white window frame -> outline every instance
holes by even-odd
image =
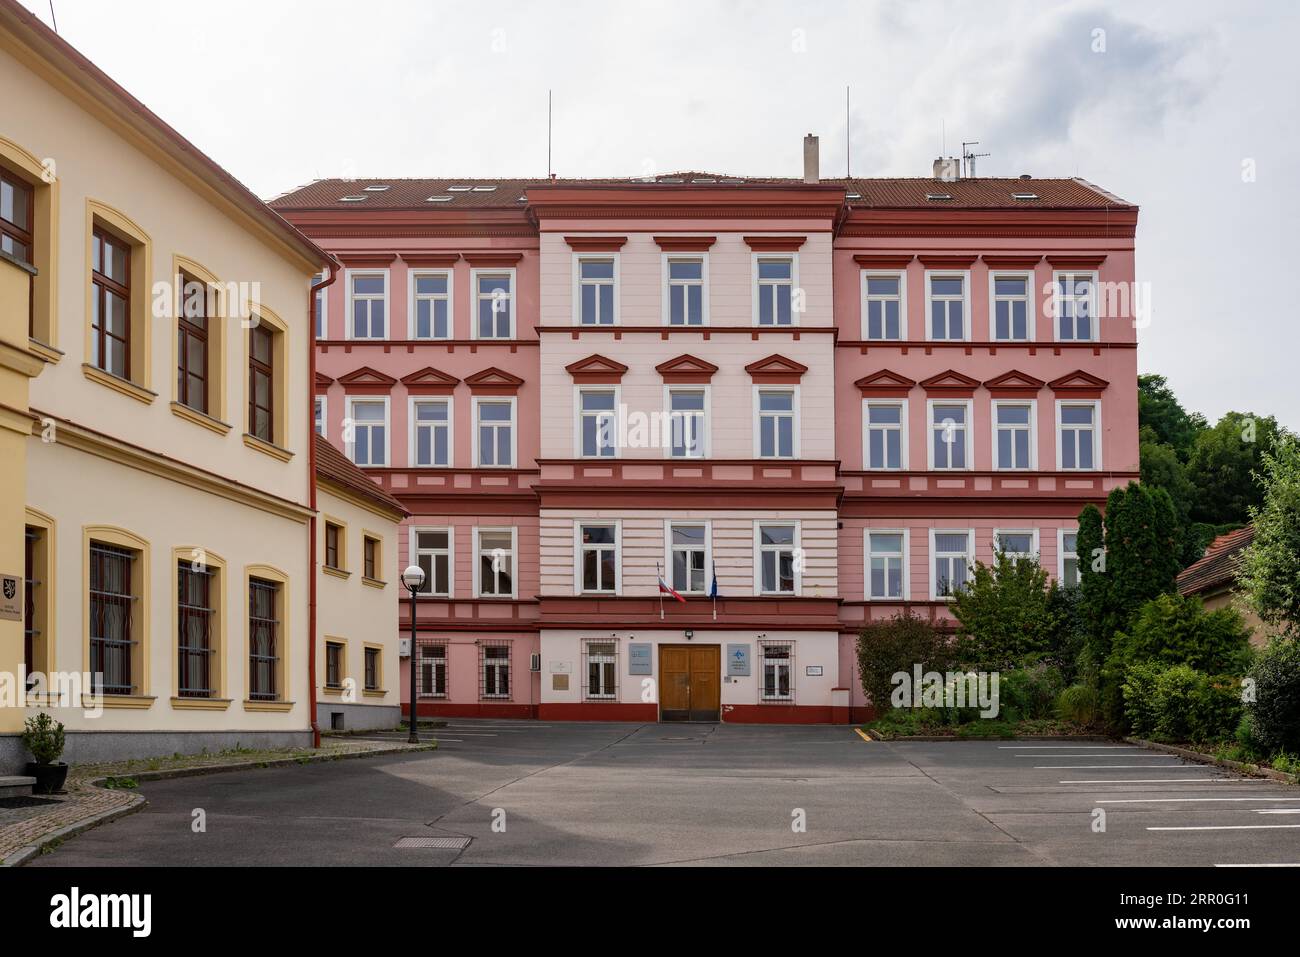
[[[581,677],[584,694],[583,700],[604,701],[617,701],[619,680],[618,653],[618,643],[616,638],[589,638],[583,640],[582,651],[582,665],[584,672]],[[589,667],[593,664],[611,665],[612,685],[605,690],[603,679],[601,683],[602,690],[598,693],[592,692]],[[593,654],[591,650],[593,646],[611,646],[613,650],[612,654]]]
[[[1102,454],[1102,413],[1101,400],[1097,399],[1078,400],[1064,399],[1056,399],[1055,404],[1055,426],[1056,470],[1068,473],[1078,472],[1087,474],[1103,471]],[[1093,467],[1088,469],[1078,468],[1067,469],[1063,467],[1062,410],[1066,406],[1093,406]]]
[[[663,457],[677,461],[697,461],[711,457],[711,426],[712,422],[711,401],[711,386],[705,382],[698,384],[672,384],[663,386],[663,407],[665,419],[668,424],[668,439],[663,448]],[[701,451],[699,455],[674,456],[672,446],[672,430],[673,414],[671,406],[671,397],[673,392],[701,392],[703,396],[703,407],[701,429]]]
[[[351,429],[352,438],[345,442],[347,458],[355,464],[355,443],[357,424],[354,410],[357,404],[382,403],[384,411],[384,458],[382,462],[368,462],[361,468],[387,467],[391,465],[392,446],[391,413],[390,396],[350,395],[346,397],[345,411],[346,417],[352,424]]]
[[[926,435],[927,467],[930,472],[965,472],[974,470],[973,453],[973,399],[927,399],[927,422]],[[936,468],[934,458],[934,433],[936,428],[935,411],[936,406],[952,406],[954,405],[964,405],[966,409],[966,421],[963,428],[964,438],[964,459],[965,465],[961,468]]]
[[[1034,273],[1028,270],[997,270],[989,270],[988,327],[988,339],[994,342],[1032,342],[1036,340],[1037,308],[1037,299],[1034,288]],[[996,305],[999,299],[996,293],[996,283],[997,279],[1016,279],[1025,281],[1026,323],[1026,339],[1017,339],[1013,336],[1003,339],[998,338],[996,331]],[[1009,315],[1008,333],[1013,332],[1014,325]],[[1006,297],[1008,301],[1014,301],[1014,297]]]
[[[754,519],[753,524],[753,587],[755,596],[802,596],[802,571],[799,567],[798,555],[802,547],[801,540],[801,522],[797,520],[775,519]],[[761,526],[781,526],[793,528],[792,563],[794,574],[794,592],[764,590],[762,576],[762,555],[768,551],[777,552],[779,548],[763,546],[761,540]]]
[[[996,527],[993,531],[993,552],[995,556],[1001,543],[1001,536],[1014,534],[1027,535],[1031,536],[1031,550],[1028,554],[1012,553],[1017,557],[1028,557],[1041,562],[1040,532],[1037,527]]]
[[[907,471],[909,467],[909,398],[871,398],[862,399],[862,458],[864,471],[881,472],[896,472]],[[901,408],[900,423],[900,466],[896,469],[885,467],[873,467],[870,463],[870,454],[869,435],[870,429],[869,412],[870,406],[896,406]]]
[[[454,431],[454,396],[434,396],[411,395],[408,399],[408,467],[425,469],[453,468],[455,460]],[[429,464],[422,464],[417,461],[417,429],[419,425],[416,413],[417,405],[443,403],[447,405],[447,446],[448,460],[445,465]]]
[[[515,267],[492,268],[482,267],[470,269],[470,311],[471,315],[470,338],[475,340],[490,341],[510,341],[518,338],[518,296],[517,271]],[[505,338],[494,336],[485,338],[479,334],[479,279],[507,275],[510,285],[510,318],[509,335]]]
[[[606,328],[620,326],[620,252],[616,251],[607,252],[575,252],[572,256],[572,324],[579,327],[592,328]],[[583,282],[581,275],[581,266],[583,262],[612,262],[612,281],[594,281],[594,285],[612,285],[613,311],[612,322],[583,324],[582,319],[581,293]],[[597,297],[597,307],[599,310],[599,297]]]
[[[711,586],[713,561],[712,542],[712,522],[708,520],[686,519],[670,519],[664,519],[664,580],[683,595],[708,595]],[[696,590],[677,588],[673,578],[673,555],[676,550],[686,551],[691,549],[674,547],[672,535],[673,526],[691,526],[704,528],[704,584],[702,589]]]
[[[585,595],[621,596],[623,591],[623,565],[621,552],[623,540],[621,519],[610,519],[590,518],[588,519],[575,519],[573,527],[573,543],[574,595]],[[615,581],[613,590],[586,590],[583,578],[583,563],[585,551],[582,539],[582,526],[612,526],[614,530],[614,553]]]
[[[798,460],[801,456],[801,428],[800,385],[769,385],[753,384],[752,389],[752,458],[767,461],[787,461]],[[760,393],[765,392],[780,392],[787,391],[792,393],[792,413],[793,418],[792,439],[792,454],[788,456],[762,456],[761,451],[761,422]]]
[[[992,466],[994,471],[1017,472],[1032,472],[1038,470],[1037,399],[1022,400],[1018,399],[995,399],[990,402],[990,426]],[[1030,412],[1027,427],[1029,433],[1028,464],[1023,468],[1011,466],[1004,466],[999,463],[999,449],[998,434],[1000,427],[997,414],[1002,406],[1021,407],[1028,406]]]
[[[1079,532],[1078,528],[1057,527],[1057,581],[1066,588],[1065,575],[1065,562],[1068,557],[1073,556],[1076,562],[1076,588],[1081,574],[1081,562],[1079,557],[1077,537]],[[1067,534],[1072,534],[1076,536],[1075,550],[1071,553],[1065,550],[1064,539]]]
[[[418,565],[418,558],[421,552],[418,543],[418,534],[424,533],[446,532],[448,544],[446,550],[448,569],[447,583],[449,588],[445,594],[433,592],[431,589],[434,575],[427,576],[425,584],[428,588],[423,587],[417,594],[423,597],[452,599],[455,593],[455,528],[451,526],[411,526],[409,530],[408,543],[408,565]],[[435,549],[426,551],[434,555],[441,554],[442,550]]]
[[[518,467],[518,429],[517,396],[473,396],[471,402],[471,426],[473,430],[471,439],[473,468],[489,469],[512,469]],[[480,435],[479,406],[485,404],[508,403],[511,410],[510,426],[511,430],[511,462],[506,465],[499,464],[485,465],[480,461]]]
[[[319,407],[320,430],[316,432],[324,438],[328,438],[328,395],[319,393],[315,395],[315,405]],[[313,422],[313,427],[315,431],[315,421]],[[315,409],[314,410],[314,420],[315,420]]]
[[[926,269],[924,275],[925,310],[924,317],[925,341],[963,342],[971,341],[972,329],[971,306],[971,273],[969,269]],[[963,281],[962,309],[963,321],[962,336],[957,339],[947,338],[935,339],[933,335],[932,320],[932,303],[936,300],[932,293],[932,279],[961,277]],[[953,301],[946,296],[942,300]]]
[[[661,320],[663,326],[683,329],[702,328],[710,325],[709,311],[709,252],[665,252],[661,254],[662,266],[662,297]],[[673,327],[671,320],[671,285],[670,265],[671,261],[698,261],[702,264],[701,275],[701,324],[697,326],[686,324]],[[692,283],[682,283],[687,286]]]
[[[455,312],[454,303],[454,270],[450,268],[421,268],[408,269],[407,290],[407,313],[408,323],[407,336],[410,341],[447,341],[455,338],[454,321]],[[447,292],[445,297],[447,304],[447,335],[443,337],[431,336],[422,338],[417,336],[416,280],[420,278],[441,277],[447,280]]]
[[[387,341],[391,339],[392,325],[391,294],[391,277],[389,268],[359,268],[345,270],[345,304],[346,308],[344,336],[345,340],[360,341]],[[369,336],[359,338],[354,335],[354,307],[353,278],[374,278],[381,277],[384,282],[384,292],[382,298],[385,319],[384,336],[380,337]],[[375,297],[366,296],[363,298],[374,301]]]
[[[952,595],[942,596],[938,594],[938,577],[936,573],[936,563],[939,556],[936,547],[936,536],[944,534],[965,534],[967,543],[967,550],[965,554],[967,566],[967,581],[970,581],[970,571],[974,564],[975,556],[975,533],[973,528],[930,528],[929,534],[928,575],[930,586],[930,601],[948,601],[952,599]],[[943,553],[950,558],[954,553]]]
[[[490,600],[512,600],[517,598],[519,585],[519,567],[518,528],[513,526],[476,526],[471,529],[473,554],[472,575],[473,598],[477,599]],[[485,594],[482,589],[481,574],[481,560],[482,556],[480,539],[483,532],[509,532],[511,536],[511,546],[510,550],[512,590],[510,594]]]
[[[794,328],[801,326],[800,312],[797,308],[797,292],[800,288],[799,273],[799,251],[789,252],[753,252],[751,256],[752,268],[751,288],[752,310],[752,325],[757,328],[771,328],[775,329]],[[767,326],[760,325],[759,262],[764,261],[789,260],[791,264],[791,323],[787,326],[774,323]]]
[[[316,290],[313,294],[319,301],[317,312],[315,333],[317,341],[328,340],[328,293],[330,287],[326,286]],[[325,269],[311,278],[309,289],[318,282],[325,280],[327,274]]]
[[[872,602],[905,602],[910,600],[911,592],[910,563],[910,530],[906,528],[889,528],[867,527],[863,529],[864,579],[864,600]],[[902,535],[901,576],[902,595],[897,597],[873,595],[871,588],[871,561],[873,554],[871,547],[871,536],[873,533]]]
[[[794,703],[796,693],[795,643],[793,639],[784,640],[780,639],[773,640],[763,639],[758,644],[757,690],[760,703],[767,704]],[[788,693],[784,695],[778,693],[771,695],[765,693],[766,667],[770,661],[777,668],[778,676],[775,687],[779,688],[779,670],[785,669],[788,673]],[[787,648],[789,655],[785,658],[768,658],[767,650],[777,647]]]
[[[443,667],[443,691],[419,691],[418,697],[428,699],[447,699],[450,682],[449,657],[449,642],[444,640],[440,642],[430,642],[424,646],[417,645],[417,654],[413,655],[414,667],[420,667],[422,673],[422,663],[426,661],[433,663],[433,672],[430,684],[435,689],[437,685],[437,662],[441,662]],[[441,656],[425,655],[422,649],[426,647],[440,647],[444,650]],[[417,688],[423,686],[423,673],[419,676]]]
[[[1060,342],[1095,342],[1100,340],[1100,318],[1098,314],[1099,292],[1099,274],[1098,270],[1076,269],[1053,270],[1051,292],[1053,307],[1052,311],[1053,341]],[[1073,338],[1062,338],[1060,334],[1060,312],[1061,308],[1060,279],[1065,276],[1078,277],[1089,277],[1090,281],[1089,313],[1090,319],[1090,339]],[[1077,317],[1073,326],[1077,332]]]
[[[908,340],[907,304],[907,270],[894,270],[862,269],[860,281],[860,303],[861,337],[862,341],[899,342]],[[868,291],[868,280],[872,278],[898,279],[899,285],[899,338],[895,340],[887,338],[873,339],[869,338]],[[884,328],[882,316],[882,332]]]
[[[513,650],[513,642],[493,642],[479,649],[479,695],[481,700],[511,700],[517,677],[514,667]],[[503,663],[507,669],[506,691],[487,691],[488,684],[486,676],[489,670],[497,671]],[[504,658],[487,656],[487,648],[503,648],[507,649]],[[493,686],[499,686],[499,681],[494,681]]]
[[[591,461],[614,460],[622,458],[622,450],[619,443],[621,395],[621,386],[614,384],[604,385],[574,385],[573,390],[573,415],[574,457]],[[612,393],[614,407],[611,413],[614,421],[612,454],[608,455],[595,454],[591,455],[584,454],[582,430],[584,415],[582,404],[583,395],[588,392],[595,393],[599,392]]]

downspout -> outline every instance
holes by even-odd
[[[309,432],[308,451],[309,473],[309,567],[310,571],[308,624],[309,628],[308,664],[309,668],[309,715],[314,749],[321,746],[321,733],[317,718],[317,602],[318,575],[317,562],[317,489],[315,417],[316,332],[317,326],[317,292],[333,284],[339,276],[339,264],[331,256],[327,278],[309,288],[309,314],[310,320],[308,388],[309,411],[308,422]]]

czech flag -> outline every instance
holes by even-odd
[[[666,595],[670,596],[678,601],[682,603],[686,603],[686,599],[675,590],[669,586],[661,575],[658,578],[659,591],[661,596]]]

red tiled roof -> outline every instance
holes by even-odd
[[[1234,581],[1239,555],[1254,539],[1254,527],[1249,525],[1243,528],[1220,535],[1210,544],[1202,558],[1181,572],[1177,578],[1177,588],[1182,595],[1194,594]]]
[[[381,487],[326,439],[318,434],[314,436],[316,449],[316,472],[318,479],[329,481],[367,499],[380,507],[394,512],[401,516],[410,515],[409,511],[395,498]]]
[[[735,177],[713,173],[686,172],[661,175],[654,181],[633,178],[585,179],[534,179],[420,178],[321,179],[268,201],[276,210],[333,209],[506,209],[526,207],[521,200],[528,188],[552,185],[570,187],[627,187],[636,189],[798,187],[802,179],[775,177]],[[855,208],[1066,209],[1132,209],[1129,203],[1081,179],[976,178],[947,182],[925,177],[885,178],[822,179],[820,184],[845,188],[849,204]],[[430,196],[450,196],[449,201],[429,202]],[[951,195],[947,200],[928,199],[928,195]],[[1016,194],[1033,194],[1036,199],[1015,199]],[[363,197],[360,201],[343,201],[344,196]],[[382,190],[365,188],[387,186]]]

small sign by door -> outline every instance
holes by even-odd
[[[7,620],[22,621],[24,612],[23,605],[24,592],[22,576],[0,574],[0,619]]]
[[[751,675],[750,658],[750,646],[746,644],[728,644],[726,648],[727,674],[730,677],[747,676]]]

